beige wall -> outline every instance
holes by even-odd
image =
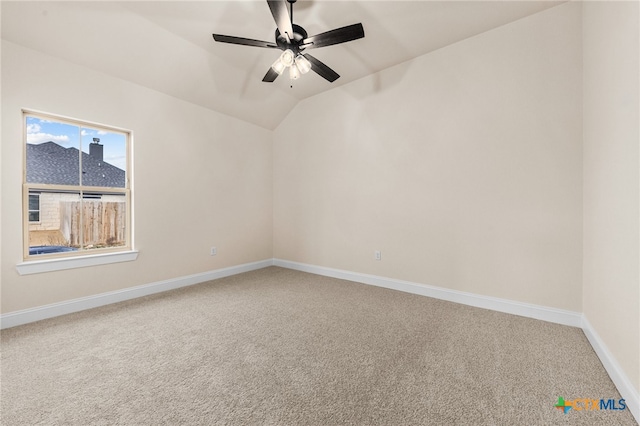
[[[265,259],[272,258],[272,163],[271,132],[261,128],[100,73],[2,41],[2,214],[1,269],[3,313],[106,292]],[[23,149],[21,121],[21,107],[132,129],[134,140],[135,246],[141,251],[137,261],[87,268],[23,276],[17,274],[15,266],[22,258],[21,186]],[[219,255],[211,257],[208,250],[215,244]]]
[[[584,107],[584,294],[583,313],[627,374],[636,390],[640,390],[640,281],[639,260],[640,206],[639,143],[640,139],[639,80],[640,73],[639,58],[639,8],[637,2],[586,2],[583,7]]]
[[[479,294],[580,312],[582,279],[581,17],[579,4],[571,3],[537,14],[426,55],[301,102],[274,133],[274,257],[294,261],[405,280]],[[374,261],[374,250],[382,250],[382,261]]]

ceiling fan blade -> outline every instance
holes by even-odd
[[[308,49],[322,47],[346,42],[358,39],[364,37],[364,30],[362,24],[359,23],[332,30],[313,36],[308,37],[302,41],[300,47]]]
[[[262,80],[264,82],[273,82],[279,75],[271,66],[265,75]]]
[[[278,29],[280,33],[287,38],[290,39],[293,37],[293,29],[291,19],[289,12],[287,8],[287,4],[288,4],[286,0],[267,0],[270,9]]]
[[[302,55],[311,63],[311,69],[319,75],[324,78],[330,82],[333,82],[340,77],[337,73],[325,64],[316,58],[306,53]]]
[[[214,41],[220,42],[241,45],[269,48],[278,48],[277,44],[270,42],[251,39],[241,37],[229,36],[227,35],[213,34]]]

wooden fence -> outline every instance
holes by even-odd
[[[69,244],[77,247],[81,245],[86,248],[118,246],[126,244],[126,206],[124,202],[110,202],[83,200],[83,202],[60,202],[60,231]],[[80,242],[82,228],[83,243]]]

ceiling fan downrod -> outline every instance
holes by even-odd
[[[292,26],[293,24],[293,4],[298,0],[286,0],[289,2],[290,6],[290,19]]]

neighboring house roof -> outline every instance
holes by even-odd
[[[65,185],[79,185],[79,152],[77,148],[65,148],[51,141],[50,141],[42,144],[27,144],[27,183],[35,183]],[[104,161],[102,157],[102,144],[90,148],[91,155],[82,151],[82,183],[86,186],[117,187],[125,187],[125,171]]]

